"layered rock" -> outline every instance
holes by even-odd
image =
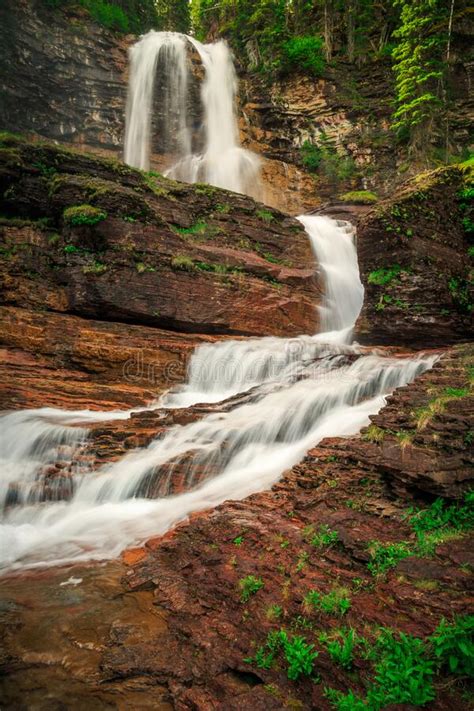
[[[127,75],[127,49],[131,38],[121,38],[93,23],[86,11],[80,8],[67,8],[67,14],[58,9],[53,10],[40,0],[5,0],[0,7],[1,40],[0,45],[0,75],[1,79],[0,128],[39,135],[47,138],[116,151],[122,150],[123,141]]]
[[[251,199],[207,186],[189,186],[129,169],[122,165],[42,144],[33,144],[4,136],[0,158],[1,209],[5,216],[1,221],[3,252],[1,286],[3,302],[8,305],[74,314],[89,318],[149,325],[188,332],[257,335],[294,335],[314,332],[318,329],[316,304],[320,294],[308,237],[298,222],[278,212],[268,210]]]
[[[356,327],[356,336],[361,342],[426,346],[435,346],[469,339],[473,335],[472,252],[469,248],[472,240],[472,167],[460,165],[423,174],[405,184],[390,198],[381,203],[361,219],[358,226],[357,244],[361,277],[365,287],[364,305]]]

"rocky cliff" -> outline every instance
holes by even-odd
[[[0,177],[3,247],[2,291],[4,304],[26,308],[38,308],[92,318],[151,325],[189,332],[252,335],[292,335],[317,331],[316,303],[320,292],[316,281],[314,260],[304,228],[295,220],[244,197],[212,187],[174,183],[158,175],[144,174],[119,164],[41,144],[33,144],[5,135],[2,140]]]
[[[472,196],[473,186],[472,165],[470,163],[421,174],[405,184],[390,198],[382,202],[360,219],[358,227],[358,252],[361,275],[366,291],[363,309],[356,326],[357,338],[367,343],[411,344],[419,347],[440,345],[470,339],[473,332],[473,313]]]

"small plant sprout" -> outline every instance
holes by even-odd
[[[257,578],[252,575],[250,575],[243,578],[239,581],[239,586],[241,593],[241,600],[243,603],[248,602],[251,596],[255,595],[260,589],[264,587],[264,583],[262,578]]]
[[[314,651],[314,645],[307,643],[305,638],[301,636],[295,635],[290,638],[285,630],[269,632],[264,646],[258,648],[254,658],[248,658],[244,660],[248,663],[253,663],[260,668],[270,669],[277,655],[281,653],[287,665],[287,675],[290,680],[296,680],[301,676],[312,676],[314,665],[314,661],[318,655],[318,652]]]
[[[308,608],[328,614],[336,616],[342,616],[347,613],[351,606],[350,594],[346,587],[334,587],[328,594],[324,595],[315,590],[308,592],[304,599],[304,605]]]
[[[329,525],[324,524],[319,527],[318,531],[312,538],[310,542],[312,546],[319,547],[330,546],[336,543],[339,539],[338,532],[334,530],[330,529]]]

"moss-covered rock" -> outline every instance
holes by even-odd
[[[0,232],[4,301],[25,308],[50,308],[94,318],[140,323],[193,332],[210,333],[295,335],[317,330],[316,305],[320,292],[314,276],[315,266],[308,239],[300,223],[245,196],[203,185],[192,186],[167,179],[157,173],[143,173],[115,161],[7,134],[0,134]]]

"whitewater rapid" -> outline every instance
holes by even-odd
[[[351,334],[364,297],[358,271],[353,229],[349,224],[324,217],[306,216],[300,218],[308,233],[321,270],[326,294],[320,316],[326,332],[291,339],[267,338],[209,344],[198,347],[190,361],[187,383],[163,395],[151,408],[188,407],[196,403],[215,403],[246,392],[244,402],[214,413],[188,425],[176,426],[145,448],[134,450],[117,462],[98,468],[77,464],[72,473],[73,490],[69,501],[38,502],[34,494],[38,476],[44,468],[65,456],[78,460],[87,440],[88,425],[91,421],[129,418],[131,412],[64,412],[47,408],[6,414],[1,420],[0,461],[0,489],[3,505],[0,528],[0,569],[6,569],[117,557],[125,548],[166,531],[193,512],[269,488],[313,446],[325,437],[355,435],[383,405],[387,394],[410,381],[433,364],[437,357],[423,355],[410,359],[383,357],[350,344]],[[185,492],[175,495],[174,477],[186,482]]]

